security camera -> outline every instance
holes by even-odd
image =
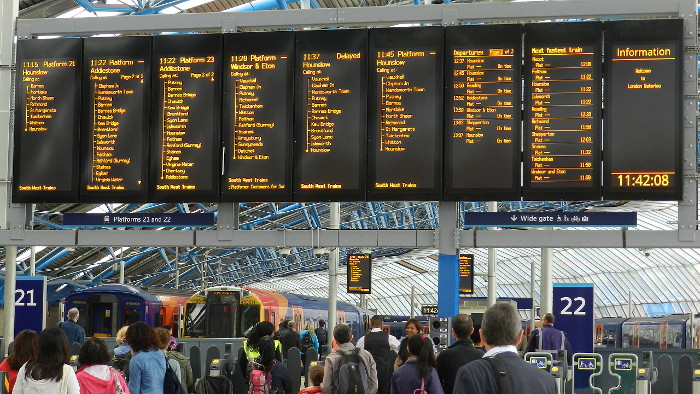
[[[282,248],[279,248],[279,254],[283,257],[288,257],[291,253],[291,248],[287,248],[286,247]]]
[[[322,257],[330,252],[325,248],[314,248],[313,251],[314,256],[318,258]]]
[[[651,254],[652,249],[650,248],[641,248],[640,250],[644,255],[645,257],[649,257]]]

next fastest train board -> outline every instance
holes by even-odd
[[[681,136],[682,99],[682,20],[655,20],[487,25],[375,29],[346,29],[220,34],[192,34],[81,39],[19,40],[17,46],[16,101],[12,190],[15,203],[101,202],[364,201],[409,200],[477,201],[637,199],[672,200],[682,197]]]

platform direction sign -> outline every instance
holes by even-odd
[[[213,213],[65,213],[63,217],[63,222],[64,226],[75,227],[210,227],[215,225],[215,218]]]
[[[464,227],[471,227],[633,227],[637,225],[637,212],[632,212],[464,212]]]

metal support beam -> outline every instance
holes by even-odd
[[[337,322],[337,303],[338,281],[339,255],[340,249],[337,247],[331,249],[329,259],[329,272],[328,317],[328,323],[329,341]],[[340,225],[340,203],[336,202],[330,202],[330,229],[333,230],[339,229]]]
[[[438,258],[438,316],[443,317],[453,317],[459,313],[459,268],[458,251],[456,245],[456,231],[458,203],[454,202],[441,202],[439,205],[439,211],[438,244],[439,253]]]
[[[553,304],[553,289],[552,276],[553,250],[550,248],[541,248],[541,269],[540,292],[540,315],[544,315],[546,313],[552,312]]]
[[[487,297],[487,303],[489,306],[494,305],[497,301],[497,290],[498,286],[497,269],[497,252],[496,248],[490,247],[488,250],[488,262]],[[497,202],[488,202],[488,212],[498,212],[498,206]],[[488,230],[495,230],[493,227]]]
[[[10,182],[11,176],[10,169],[11,125],[13,104],[11,101],[13,97],[14,46],[15,24],[19,7],[18,0],[3,0],[0,4],[0,148],[0,184],[0,228],[9,229],[8,216],[8,204],[10,200]]]
[[[3,354],[7,355],[9,344],[14,337],[15,309],[16,270],[17,254],[17,247],[11,246],[6,248],[5,273],[4,293],[3,336],[4,339],[3,344]]]

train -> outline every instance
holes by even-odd
[[[78,322],[85,330],[87,336],[104,337],[115,336],[119,328],[137,321],[143,321],[152,326],[170,325],[177,337],[193,337],[226,338],[246,337],[257,323],[264,320],[270,321],[276,326],[284,320],[294,320],[301,329],[308,323],[315,329],[320,319],[328,320],[328,299],[244,287],[222,286],[208,288],[194,293],[166,294],[155,294],[135,286],[124,284],[106,284],[76,292],[66,297],[63,302],[65,310],[75,307],[79,309],[81,317]],[[356,339],[361,337],[368,327],[372,312],[338,300],[337,305],[337,322],[349,324]],[[155,289],[157,293],[163,289]]]
[[[118,329],[136,321],[143,321],[152,326],[170,325],[177,337],[237,338],[247,336],[257,323],[264,320],[272,322],[276,327],[282,320],[294,320],[301,329],[309,322],[315,329],[320,319],[328,320],[327,299],[244,287],[224,286],[212,287],[192,293],[185,291],[171,291],[167,289],[146,289],[124,284],[106,284],[73,293],[64,299],[64,309],[75,307],[79,309],[81,318],[77,323],[84,327],[88,336],[105,337],[115,336]],[[700,349],[700,320],[691,314],[676,314],[664,316],[639,318],[621,318],[609,317],[595,319],[594,345],[598,347],[623,348],[672,349]],[[355,339],[360,338],[368,328],[372,311],[339,301],[337,305],[337,322],[350,324]],[[387,331],[398,338],[404,335],[404,323],[410,316],[384,316],[384,326]],[[427,316],[417,316],[425,331],[429,331]],[[528,336],[530,329],[529,320],[524,320],[523,328]]]

